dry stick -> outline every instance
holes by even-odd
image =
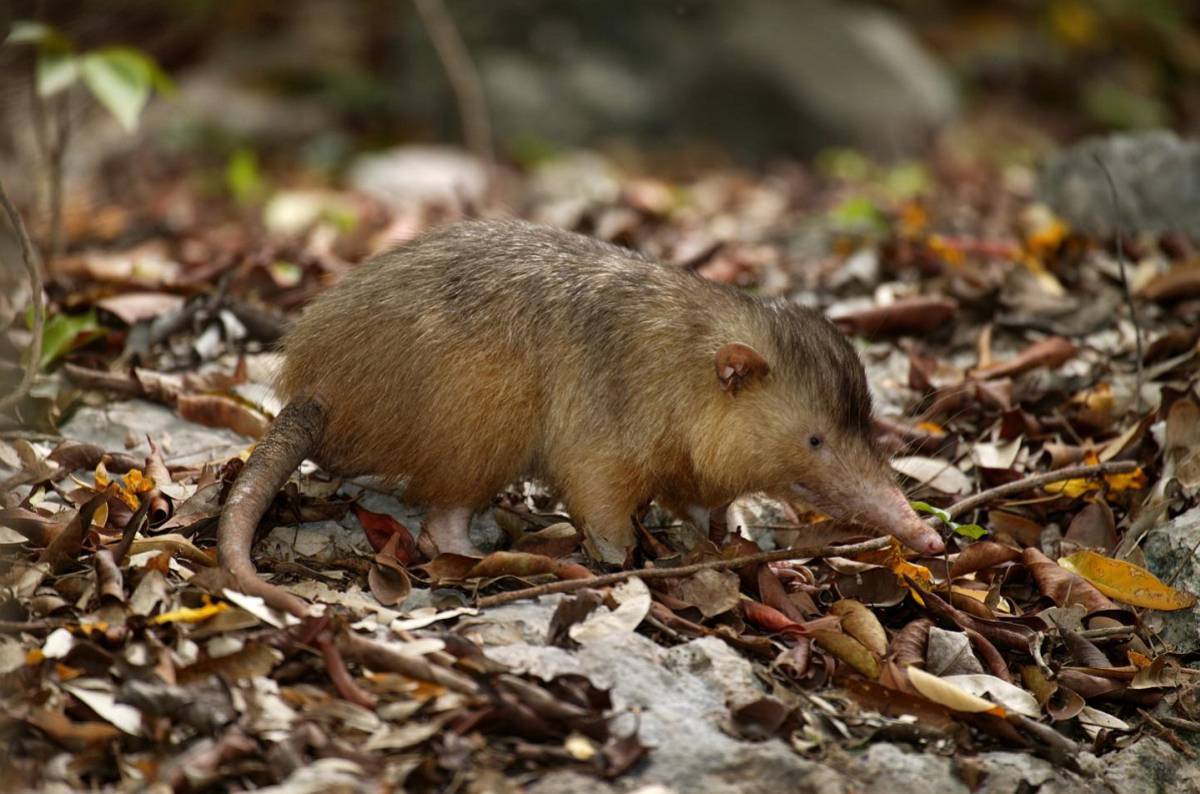
[[[486,163],[491,164],[494,158],[490,122],[481,80],[464,41],[452,18],[441,0],[414,0],[414,5],[446,73],[457,101],[465,142],[468,148]]]
[[[1099,464],[1070,467],[1030,476],[1014,482],[1003,484],[963,499],[951,506],[946,511],[952,519],[1003,497],[1049,484],[1071,479],[1085,479],[1107,474],[1131,472],[1139,465],[1133,461],[1111,461]]]
[[[885,549],[894,542],[889,535],[856,544],[784,549],[733,558],[712,560],[679,567],[629,570],[583,579],[564,580],[479,598],[475,604],[481,608],[544,595],[612,585],[634,578],[649,580],[685,577],[704,570],[721,570],[759,563],[836,556],[848,556]],[[1109,462],[1103,464],[1065,468],[1025,478],[1019,481],[999,486],[961,500],[947,510],[951,518],[1010,494],[1064,480],[1092,477],[1100,474],[1126,472],[1137,467],[1135,462]]]
[[[1142,407],[1143,363],[1142,333],[1133,297],[1128,282],[1122,237],[1122,218],[1117,189],[1111,173],[1099,155],[1092,155],[1103,173],[1108,185],[1114,214],[1115,241],[1122,288],[1128,307],[1135,334],[1136,370],[1136,381],[1135,404],[1136,411],[1140,416]]]
[[[42,353],[42,340],[45,320],[43,297],[43,282],[37,255],[23,221],[6,193],[2,182],[0,182],[0,202],[19,241],[23,262],[29,278],[34,312],[34,322],[29,350],[29,359],[21,381],[13,392],[0,399],[0,411],[6,410],[20,401],[30,390],[35,375],[38,370]]]
[[[741,567],[746,565],[795,559],[854,555],[888,548],[894,542],[889,535],[854,544],[817,547],[785,549],[732,558],[717,559],[676,567],[627,570],[584,579],[565,580],[479,598],[476,606],[487,607],[522,599],[589,588],[602,587],[622,582],[632,578],[647,580],[684,577],[706,570],[722,570]]]

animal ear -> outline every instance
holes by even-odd
[[[763,356],[750,346],[741,343],[731,342],[718,349],[715,355],[715,369],[722,390],[735,393],[768,374],[770,368]]]

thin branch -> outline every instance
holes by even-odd
[[[1090,479],[1106,474],[1125,473],[1135,470],[1139,465],[1133,461],[1112,461],[1101,464],[1069,467],[1029,476],[1017,481],[1000,485],[965,498],[945,510],[952,519],[1004,497],[1053,483],[1071,479]]]
[[[33,379],[39,368],[42,351],[42,342],[45,319],[44,312],[42,275],[36,252],[22,219],[6,193],[2,182],[0,182],[0,203],[19,241],[23,262],[29,278],[34,312],[34,322],[29,350],[29,359],[21,381],[13,392],[0,399],[0,411],[5,411],[22,400],[32,387]]]
[[[888,548],[894,541],[889,535],[854,544],[785,549],[732,558],[715,559],[678,567],[629,570],[583,579],[564,580],[479,598],[476,605],[483,608],[519,600],[557,593],[571,592],[579,589],[610,586],[633,578],[652,580],[684,577],[706,570],[724,570],[752,564],[799,559],[854,555]]]
[[[1102,171],[1107,182],[1114,213],[1115,243],[1123,293],[1126,301],[1135,333],[1136,375],[1135,409],[1140,416],[1142,408],[1142,389],[1144,376],[1143,363],[1142,331],[1127,276],[1122,236],[1122,216],[1117,189],[1110,171],[1098,154],[1092,156]]]
[[[456,98],[465,141],[468,148],[486,163],[491,164],[494,158],[490,120],[481,81],[462,36],[442,0],[413,0],[416,10],[441,62]]]
[[[65,243],[64,220],[63,215],[64,160],[70,133],[70,123],[67,91],[63,93],[52,105],[56,125],[53,140],[50,144],[48,164],[49,190],[49,220],[50,226],[48,247],[45,254],[46,260],[52,268],[54,262],[63,255]]]
[[[528,598],[612,585],[634,578],[649,580],[685,577],[705,570],[723,570],[753,564],[798,559],[848,556],[885,549],[894,542],[891,537],[886,536],[855,544],[785,549],[733,558],[710,560],[680,567],[642,569],[616,572],[585,579],[564,580],[479,598],[476,603],[478,607],[485,608]],[[1071,479],[1095,477],[1102,474],[1128,472],[1138,466],[1130,460],[1067,468],[1031,476],[1019,481],[1002,485],[963,499],[946,510],[952,518],[1002,497],[1055,482]]]

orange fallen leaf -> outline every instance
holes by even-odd
[[[1122,560],[1112,559],[1088,550],[1083,550],[1057,560],[1060,566],[1080,576],[1105,595],[1131,605],[1164,611],[1172,611],[1192,607],[1196,602],[1196,595],[1170,587],[1145,569]]]

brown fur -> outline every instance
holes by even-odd
[[[748,491],[776,490],[801,480],[829,507],[851,495],[856,483],[890,481],[869,441],[870,399],[861,364],[849,343],[818,313],[778,300],[766,301],[581,235],[516,221],[472,221],[441,227],[356,269],[312,304],[285,340],[286,361],[277,385],[286,398],[319,397],[327,409],[327,424],[314,458],[334,471],[375,473],[406,484],[406,499],[437,507],[482,506],[506,484],[527,473],[549,480],[590,533],[617,549],[633,540],[629,518],[638,505],[659,496],[672,505],[718,505]],[[713,364],[718,350],[733,341],[750,347],[764,358],[770,371],[733,391],[723,390]],[[829,450],[819,459],[807,442],[816,433]]]

